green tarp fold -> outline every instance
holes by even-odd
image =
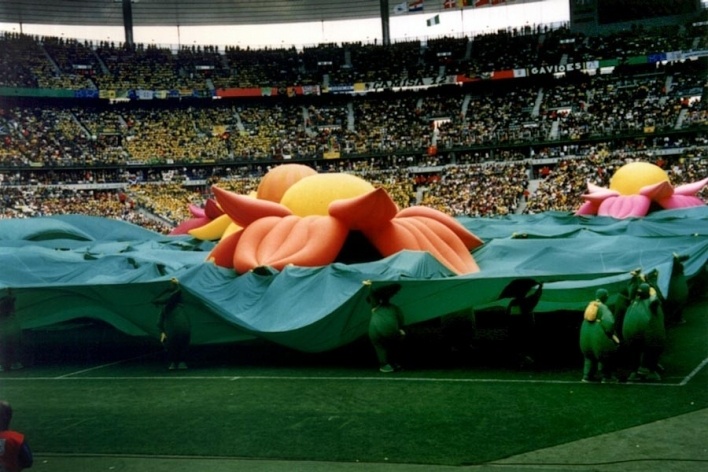
[[[659,270],[659,286],[667,290],[673,253],[690,255],[684,267],[689,278],[704,274],[708,253],[708,207],[655,212],[644,218],[622,220],[600,217],[581,217],[558,212],[499,218],[459,218],[460,222],[486,243],[473,254],[482,271],[457,277],[426,252],[405,251],[382,260],[355,264],[335,263],[319,268],[287,267],[284,271],[264,270],[241,275],[204,261],[213,244],[184,236],[164,236],[124,222],[102,218],[72,215],[16,220],[0,220],[0,288],[13,287],[17,297],[17,314],[24,329],[43,327],[84,317],[102,320],[131,335],[158,337],[157,308],[150,302],[175,276],[181,281],[192,326],[194,344],[227,343],[260,338],[303,351],[317,352],[337,348],[353,341],[367,333],[369,312],[363,280],[371,280],[375,286],[397,281],[403,286],[393,300],[403,308],[407,324],[418,323],[470,307],[485,308],[509,302],[498,298],[506,285],[522,277],[544,282],[544,292],[537,311],[582,310],[600,285],[614,295],[625,285],[632,269]]]

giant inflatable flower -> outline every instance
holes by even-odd
[[[482,245],[482,241],[449,215],[427,207],[415,206],[400,210],[384,189],[376,189],[368,182],[351,174],[337,173],[319,174],[304,165],[288,164],[273,168],[262,180],[255,198],[234,193],[216,186],[211,187],[219,206],[238,229],[222,236],[208,257],[219,266],[231,268],[240,273],[266,266],[281,270],[288,265],[310,267],[327,265],[336,261],[353,232],[360,233],[370,245],[374,247],[383,258],[404,250],[428,251],[440,262],[456,274],[476,273],[479,269],[470,251]],[[188,232],[194,236],[198,231],[193,229]]]
[[[215,200],[210,198],[206,202],[203,208],[197,206],[193,204],[189,204],[188,209],[192,217],[183,221],[170,232],[171,235],[176,235],[189,234],[198,239],[207,240],[212,240],[221,238],[231,221],[228,216],[223,211]]]
[[[633,162],[623,166],[615,172],[611,179],[609,189],[588,183],[588,193],[582,196],[585,202],[577,211],[575,215],[592,215],[609,216],[620,219],[631,217],[640,217],[645,216],[651,211],[653,204],[665,209],[683,208],[704,205],[703,201],[695,195],[708,183],[708,178],[694,183],[673,187],[666,172],[654,164],[643,162]]]

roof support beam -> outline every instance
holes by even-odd
[[[388,0],[380,0],[380,12],[382,31],[382,45],[387,46],[391,45],[390,32],[389,9],[389,4]]]
[[[125,35],[125,43],[131,48],[134,44],[133,25],[132,8],[132,4],[133,0],[122,0],[122,4],[123,20]]]

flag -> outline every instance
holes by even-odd
[[[416,12],[423,11],[424,9],[424,0],[408,0],[408,11],[411,12]]]
[[[140,100],[152,100],[154,97],[154,92],[151,90],[148,90],[140,89],[136,91],[137,98]]]
[[[491,0],[474,0],[474,5],[475,7],[479,7],[486,6],[491,4]]]
[[[395,14],[399,14],[406,13],[408,10],[408,5],[406,1],[403,2],[394,6],[393,13]]]
[[[212,136],[220,136],[224,135],[227,131],[227,126],[225,125],[213,125],[211,130]]]
[[[428,27],[439,24],[440,23],[440,19],[439,15],[435,15],[435,16],[426,20],[427,25]]]
[[[472,4],[473,0],[443,0],[443,9],[463,8]]]

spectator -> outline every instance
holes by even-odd
[[[33,457],[32,452],[23,434],[9,429],[13,414],[12,406],[7,401],[0,401],[0,469],[4,471],[13,472],[19,472],[27,468],[31,468],[33,464]]]

